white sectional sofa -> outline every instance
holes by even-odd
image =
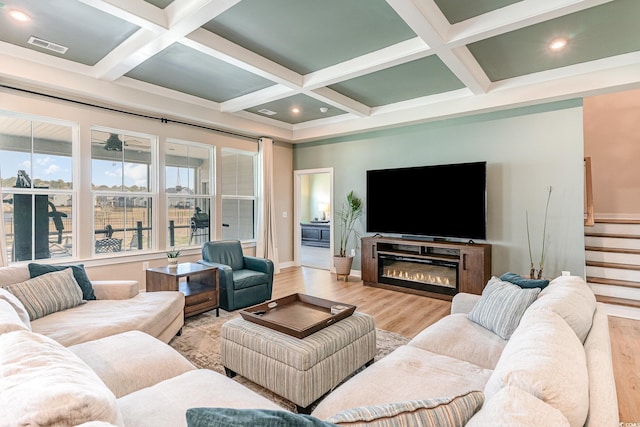
[[[208,370],[198,369],[166,343],[179,331],[183,324],[184,295],[179,292],[138,292],[138,283],[134,281],[91,282],[97,299],[31,321],[24,306],[9,292],[0,290],[0,426],[73,426],[87,423],[91,426],[186,426],[186,409],[200,406],[220,406],[234,408],[249,408],[282,409],[270,401],[221,374]],[[0,288],[30,280],[27,266],[0,267]]]
[[[372,413],[372,409],[390,403],[460,395],[476,390],[484,392],[484,404],[466,425],[470,427],[517,426],[562,426],[615,427],[619,425],[617,398],[612,363],[608,321],[602,305],[596,302],[591,290],[581,277],[557,277],[543,290],[526,310],[511,337],[505,340],[485,327],[470,320],[467,315],[480,300],[481,296],[461,293],[455,296],[452,303],[452,313],[424,330],[408,343],[352,378],[332,392],[312,412],[313,416],[335,422],[341,418],[333,415],[359,407],[369,408],[363,413]]]
[[[145,332],[167,343],[179,332],[184,323],[184,295],[179,292],[139,292],[139,283],[133,280],[111,280],[107,281],[91,281],[96,299],[68,309],[53,312],[30,322],[32,331],[48,336],[64,346],[76,344],[132,330]],[[13,284],[31,280],[30,270],[26,264],[12,266],[0,268],[0,287],[5,288]]]
[[[578,277],[560,277],[535,296],[507,340],[492,331],[493,325],[480,324],[468,318],[487,302],[485,295],[458,294],[454,297],[451,314],[421,332],[408,343],[359,373],[331,392],[312,412],[316,426],[323,420],[343,425],[428,425],[423,420],[444,419],[442,415],[422,415],[426,406],[428,411],[451,407],[446,417],[468,426],[618,427],[619,423],[607,317],[584,281]],[[60,425],[79,425],[91,421],[121,426],[187,426],[185,413],[191,408],[235,408],[243,411],[259,409],[284,412],[278,405],[219,373],[195,367],[167,344],[145,332],[133,330],[87,339],[67,347],[43,333],[56,328],[32,330],[22,311],[0,297],[0,425],[48,425],[54,420]],[[510,300],[493,300],[491,314],[517,306]],[[92,327],[89,322],[75,328]],[[501,316],[490,316],[490,323]]]

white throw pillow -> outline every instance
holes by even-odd
[[[527,311],[523,317],[520,325],[505,348],[497,364],[484,389],[487,403],[504,387],[515,386],[534,396],[560,411],[567,419],[572,427],[583,427],[589,408],[589,379],[584,348],[572,329],[558,314],[546,309],[539,309],[532,311]]]
[[[68,349],[48,337],[28,331],[16,331],[0,335],[0,418],[2,425],[45,426],[73,426],[90,421],[103,421],[118,425],[124,424],[114,395],[90,368]]]
[[[492,331],[502,338],[508,340],[518,326],[519,322],[525,311],[535,300],[540,292],[540,288],[533,288],[527,289],[511,283],[501,280],[495,276],[490,279],[483,292],[481,297],[467,315],[468,319]]]
[[[490,399],[485,402],[481,410],[474,415],[465,427],[501,427],[528,426],[569,427],[569,422],[561,412],[532,395],[515,386],[506,386]]]
[[[31,330],[29,315],[26,309],[17,297],[7,290],[3,288],[0,288],[0,299],[6,301],[14,310],[19,318],[25,326],[26,329]]]
[[[73,275],[71,267],[61,271],[48,273],[22,282],[13,284],[6,286],[6,289],[17,297],[28,312],[30,320],[34,320],[45,316],[49,314],[77,306],[84,303],[82,292]]]
[[[590,287],[581,277],[575,276],[560,276],[552,281],[540,294],[537,300],[531,305],[530,310],[541,308],[547,308],[561,316],[574,331],[580,340],[584,342],[591,328],[596,307],[596,299],[594,294]]]

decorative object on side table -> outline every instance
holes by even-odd
[[[340,234],[338,255],[334,255],[334,265],[338,279],[342,276],[346,282],[350,273],[353,260],[353,256],[347,254],[347,247],[352,237],[354,241],[353,245],[354,249],[358,249],[360,235],[356,228],[357,223],[361,217],[363,213],[362,199],[357,196],[352,191],[347,194],[346,199],[343,201],[342,208],[336,212],[337,219]]]
[[[539,263],[537,273],[535,268],[532,255],[530,234],[529,230],[529,226],[528,211],[526,213],[526,221],[527,231],[528,245],[530,261],[530,279],[542,279],[542,275],[544,264],[545,256],[545,252],[547,240],[546,230],[548,213],[549,203],[552,190],[552,186],[549,186],[545,212],[543,231],[542,238],[542,245],[540,261]]]
[[[178,260],[179,254],[180,256],[181,251],[174,248],[171,248],[170,250],[166,252],[168,263],[169,268],[173,269],[177,268]]]

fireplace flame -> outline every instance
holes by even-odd
[[[399,270],[389,267],[384,269],[383,274],[386,277],[409,281],[432,284],[449,287],[456,287],[451,283],[450,278],[429,273],[411,272],[404,270]]]

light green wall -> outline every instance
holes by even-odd
[[[359,195],[366,199],[366,170],[371,169],[480,161],[487,161],[487,181],[488,203],[487,242],[492,244],[492,274],[499,275],[507,271],[527,274],[530,266],[525,215],[528,210],[534,262],[539,262],[547,189],[550,185],[553,189],[551,197],[547,227],[548,242],[544,272],[545,277],[555,277],[565,270],[577,275],[584,275],[583,184],[583,124],[581,100],[563,102],[455,119],[294,146],[294,170],[334,167],[334,200],[341,201],[352,188]],[[360,270],[359,255],[354,262],[354,270]],[[454,192],[456,186],[464,183],[448,183]],[[420,189],[416,187],[416,195],[420,196]]]

